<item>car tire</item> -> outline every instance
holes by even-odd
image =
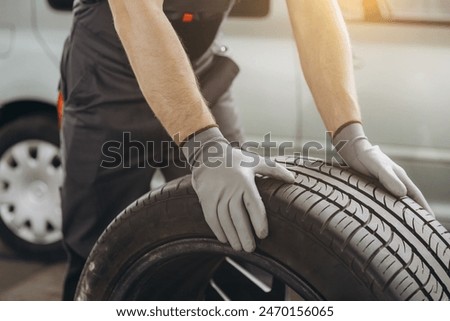
[[[205,222],[198,199],[191,185],[189,176],[170,182],[158,190],[154,190],[143,196],[119,215],[103,234],[91,252],[82,274],[76,296],[77,300],[202,300],[206,299],[257,300],[301,299],[316,300],[448,300],[450,296],[450,234],[435,218],[409,198],[396,199],[371,179],[361,177],[349,170],[328,165],[321,161],[296,158],[278,159],[297,175],[295,184],[287,184],[265,177],[257,179],[257,185],[266,207],[269,221],[269,237],[258,241],[255,253],[237,252],[217,241]],[[272,276],[268,289],[259,294],[256,288],[263,288],[245,272],[254,271],[253,276],[268,274]],[[222,266],[226,263],[236,267],[235,271]],[[224,269],[229,273],[217,276],[217,272]],[[246,275],[240,282],[238,274]]]
[[[25,115],[2,126],[0,133],[0,238],[20,256],[43,261],[61,260],[65,256],[62,244],[62,222],[59,189],[62,178],[62,171],[59,153],[59,132],[56,116],[49,113],[37,113]]]

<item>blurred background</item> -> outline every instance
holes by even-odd
[[[64,269],[64,256],[61,246],[61,222],[58,189],[62,176],[58,147],[59,140],[56,112],[59,64],[63,43],[69,32],[71,21],[71,0],[1,0],[0,5],[0,240],[0,300],[59,299]],[[450,59],[450,0],[340,0],[339,4],[345,17],[351,37],[357,86],[367,136],[405,169],[427,198],[441,223],[450,228]],[[262,142],[268,132],[276,142],[293,142],[294,147],[287,152],[301,152],[306,142],[315,141],[325,144],[326,134],[301,71],[284,0],[242,0],[224,26],[222,43],[240,66],[241,72],[234,85],[234,92],[248,140]],[[313,156],[324,157],[324,150],[318,152]]]

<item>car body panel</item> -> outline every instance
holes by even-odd
[[[67,37],[71,24],[71,13],[63,11],[56,10],[52,8],[47,1],[35,1],[33,4],[34,17],[36,28],[35,26],[36,37],[40,39],[44,43],[43,45],[46,49],[47,53],[53,61],[58,68],[62,50],[62,45]]]
[[[0,79],[0,108],[10,103],[18,101],[34,101],[55,104],[57,97],[57,90],[59,75],[59,69],[58,64],[60,53],[56,56],[52,57],[49,53],[48,48],[50,45],[43,40],[38,34],[34,22],[35,8],[45,1],[24,0],[20,1],[8,0],[2,0],[0,7],[0,25],[7,25],[13,30],[14,38],[7,55],[0,55],[0,68],[2,76]],[[70,13],[58,13],[66,21],[64,25],[56,25],[51,29],[47,30],[50,38],[52,34],[64,33],[66,37],[68,33],[67,24],[67,20],[70,20]],[[61,52],[63,43],[62,44],[63,36],[54,45],[56,52]]]
[[[3,22],[4,23],[0,23],[0,59],[6,59],[9,55],[11,51],[15,33],[14,26],[15,25],[11,24]]]

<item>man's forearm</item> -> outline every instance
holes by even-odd
[[[333,133],[343,125],[353,121],[361,121],[355,86],[352,55],[348,33],[338,4],[336,0],[287,0],[290,15],[304,74],[310,88],[319,111],[327,129]]]
[[[216,124],[198,88],[195,76],[186,54],[176,34],[162,10],[162,0],[131,1],[115,0],[108,0],[113,14],[116,29],[125,49],[142,92],[153,111],[170,135],[177,140],[183,140],[196,131]]]

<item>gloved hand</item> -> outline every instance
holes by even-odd
[[[199,198],[207,223],[214,233],[218,240],[224,243],[229,242],[233,249],[251,252],[255,250],[256,245],[252,230],[253,228],[258,238],[262,239],[268,236],[268,223],[265,208],[255,184],[255,174],[260,174],[279,179],[287,183],[294,183],[294,175],[285,168],[269,160],[263,158],[258,155],[233,148],[217,128],[210,128],[191,138],[183,145],[182,149],[191,167],[192,175],[192,184]]]
[[[408,195],[431,214],[434,215],[429,205],[421,192],[407,175],[404,169],[391,160],[388,156],[383,153],[378,146],[372,146],[365,135],[361,123],[353,123],[343,128],[333,139],[333,145],[338,146],[340,142],[347,142],[338,152],[347,165],[359,172],[368,176],[372,176],[378,179],[385,188],[394,195],[399,198]]]

